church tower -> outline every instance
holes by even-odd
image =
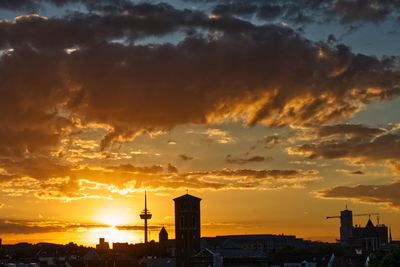
[[[175,227],[176,249],[176,267],[191,267],[191,257],[200,251],[200,203],[201,199],[197,197],[187,194],[174,199],[175,205]]]

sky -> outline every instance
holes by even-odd
[[[399,50],[400,2],[396,0],[249,0],[132,1],[128,0],[5,0],[0,2],[0,234],[4,243],[31,242],[76,243],[93,246],[101,236],[112,242],[143,242],[142,224],[139,215],[144,205],[144,191],[148,196],[148,206],[153,215],[150,223],[150,239],[158,240],[158,232],[163,225],[174,238],[173,199],[187,192],[201,198],[202,236],[237,234],[288,234],[307,239],[334,242],[339,236],[339,220],[325,217],[338,215],[347,205],[355,214],[379,213],[380,222],[391,226],[393,239],[400,239],[400,79]],[[368,217],[355,217],[355,224],[365,225]]]

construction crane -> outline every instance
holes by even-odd
[[[379,226],[379,213],[367,213],[363,214],[355,214],[351,215],[354,217],[357,216],[357,217],[362,216],[369,216],[369,218],[372,216],[377,216],[377,223]],[[326,219],[339,218],[341,218],[340,214],[339,216],[327,216]]]

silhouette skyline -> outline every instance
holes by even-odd
[[[31,244],[23,243],[3,246],[0,238],[0,264],[6,266],[23,266],[38,267],[44,264],[55,266],[88,266],[105,267],[111,264],[115,266],[129,266],[140,264],[147,266],[155,264],[165,267],[169,266],[190,267],[211,266],[215,267],[267,265],[281,266],[301,264],[317,264],[324,266],[330,266],[334,264],[345,267],[360,263],[364,264],[371,262],[371,266],[375,266],[376,262],[388,262],[385,258],[393,255],[400,255],[400,241],[392,241],[391,228],[381,223],[378,213],[355,214],[347,207],[340,212],[340,216],[327,216],[326,219],[340,219],[340,238],[334,243],[329,243],[307,240],[291,235],[258,234],[220,235],[213,237],[207,237],[201,236],[201,210],[200,203],[202,199],[187,193],[173,199],[175,212],[175,239],[170,239],[164,226],[160,229],[158,241],[147,242],[149,212],[147,208],[147,195],[145,191],[144,204],[145,208],[140,217],[145,221],[143,229],[144,237],[144,243],[115,242],[111,243],[101,236],[95,249],[78,245],[72,242],[65,245],[46,243]],[[353,225],[353,217],[364,217],[368,215],[368,220],[365,226]],[[372,215],[376,216],[377,222],[375,226],[371,220]],[[397,266],[397,261],[393,261],[388,267]]]

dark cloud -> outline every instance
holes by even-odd
[[[3,9],[13,10],[36,11],[45,8],[52,5],[54,6],[61,7],[66,5],[75,4],[79,4],[84,5],[90,10],[94,9],[96,10],[102,8],[112,8],[123,7],[128,5],[132,2],[128,0],[0,0],[0,8]]]
[[[39,233],[56,232],[60,232],[65,230],[65,228],[63,227],[51,226],[45,226],[33,225],[31,221],[16,221],[4,220],[0,220],[0,231],[4,234],[24,234]]]
[[[355,170],[343,169],[336,169],[336,172],[342,173],[350,175],[363,175],[365,174],[364,171],[359,170],[353,171]]]
[[[201,1],[194,0],[194,2],[210,2],[215,4],[213,11],[213,14],[220,16],[233,16],[248,17],[255,16],[260,19],[270,21],[277,19],[299,23],[307,23],[312,21],[312,17],[317,17],[318,15],[327,4],[322,1],[297,1],[292,0],[284,1],[273,0],[265,1],[259,0],[247,1],[243,0],[227,1],[223,0],[207,1],[209,0]]]
[[[228,0],[216,0],[212,1],[208,0],[201,1],[197,0],[186,0],[191,2],[214,4],[213,14],[226,17],[239,16],[249,18],[252,16],[268,21],[272,21],[278,19],[295,23],[303,24],[312,22],[316,20],[317,22],[338,21],[344,24],[368,22],[378,23],[390,19],[399,15],[400,3],[396,0],[386,0],[382,1],[370,0],[305,0],[288,0],[284,1],[274,0],[254,0],[250,1],[240,0],[226,1]],[[109,13],[115,13],[130,9],[135,5],[132,1],[126,0],[29,0],[2,0],[0,4],[1,9],[29,11],[39,11],[50,6],[62,7],[68,5],[79,4],[84,6],[90,11]],[[142,3],[140,11],[145,13],[150,5]],[[160,5],[167,5],[163,3]]]
[[[263,137],[265,138],[260,142],[264,145],[265,148],[271,148],[277,145],[282,142],[281,138],[277,135],[270,135],[270,136]]]
[[[173,166],[172,164],[168,164],[167,169],[168,172],[171,173],[178,173],[178,171],[177,167]]]
[[[4,129],[0,129],[0,155],[5,156],[16,156],[21,157],[27,153],[40,153],[40,151],[45,150],[52,147],[57,147],[59,139],[59,134],[44,131],[28,129],[19,130]]]
[[[311,22],[317,20],[317,22],[338,21],[344,24],[371,22],[375,23],[383,21],[387,19],[392,19],[399,14],[400,4],[397,0],[386,0],[382,1],[370,0],[315,0],[311,1],[305,0],[287,0],[285,1],[271,0],[266,1],[262,0],[254,0],[250,1],[238,0],[229,1],[225,0],[203,1],[193,0],[193,2],[210,2],[215,4],[213,12],[219,15],[242,16],[249,16],[254,15],[261,19],[270,21],[276,19],[302,24]]]
[[[62,102],[67,100],[69,93],[67,86],[67,82],[61,72],[61,65],[63,61],[63,54],[55,53],[38,52],[27,48],[20,48],[17,53],[2,55],[0,63],[0,156],[15,157],[25,157],[30,153],[40,154],[44,153],[46,154],[57,146],[62,135],[71,124],[68,118],[66,118],[58,112]]]
[[[339,0],[333,2],[329,11],[327,12],[333,14],[338,15],[343,23],[351,23],[359,21],[380,22],[384,21],[390,15],[393,13],[398,13],[400,6],[400,2],[396,0],[374,1],[376,0],[354,0],[350,1],[346,0]]]
[[[1,58],[0,65],[2,76],[0,83],[4,115],[0,120],[7,128],[3,130],[19,137],[15,152],[7,148],[8,153],[21,154],[24,147],[34,151],[42,147],[53,147],[71,123],[71,115],[79,119],[82,124],[97,123],[110,126],[108,135],[103,140],[103,148],[115,141],[126,141],[139,134],[170,129],[178,125],[191,123],[204,124],[233,117],[243,118],[245,124],[252,125],[262,123],[270,126],[297,125],[312,122],[329,122],[349,117],[372,99],[390,99],[399,93],[399,74],[395,67],[396,61],[387,57],[383,59],[352,53],[347,46],[310,42],[291,29],[277,26],[255,26],[248,22],[231,17],[211,18],[198,11],[178,10],[167,4],[141,4],[130,6],[125,13],[76,13],[60,18],[45,18],[34,15],[24,16],[12,21],[0,21],[1,43],[4,48],[13,47]],[[132,43],[136,38],[170,33],[186,29],[195,30],[199,28],[208,30],[208,34],[192,33],[176,45],[168,44],[136,45]],[[35,134],[37,140],[33,145],[23,140],[24,131]],[[31,129],[36,120],[39,129]],[[112,42],[123,39],[122,43]]]
[[[360,185],[352,187],[344,186],[336,187],[320,192],[319,195],[324,198],[340,198],[351,199],[365,202],[374,203],[384,203],[396,208],[400,208],[400,196],[398,192],[400,191],[400,183],[391,183],[393,184],[379,185]]]
[[[385,160],[394,161],[400,160],[400,132],[387,129],[375,128],[375,129],[360,125],[335,125],[337,126],[321,127],[317,132],[322,136],[328,136],[335,135],[335,138],[321,139],[316,142],[301,145],[291,148],[291,152],[313,158],[340,159],[367,161]]]
[[[263,162],[265,161],[265,157],[256,155],[257,156],[246,157],[248,158],[236,157],[232,157],[232,155],[227,155],[225,159],[225,162],[231,164],[240,164],[240,165],[248,163],[257,162]]]
[[[236,15],[245,16],[252,15],[258,11],[258,7],[256,4],[250,3],[240,2],[236,2],[238,3],[233,3],[225,4],[221,3],[216,5],[213,11],[214,14],[219,15],[231,16]]]
[[[360,109],[363,104],[373,99],[386,99],[398,94],[398,73],[389,69],[390,62],[362,55],[351,54],[346,48],[326,49],[326,59],[318,58],[319,48],[300,38],[287,29],[271,26],[251,34],[238,36],[223,35],[215,39],[189,38],[175,46],[165,45],[150,47],[141,46],[127,47],[115,44],[103,45],[90,49],[83,49],[72,54],[70,63],[71,79],[81,86],[76,98],[70,102],[68,108],[85,120],[110,124],[114,128],[104,140],[104,145],[115,139],[128,139],[138,133],[171,128],[177,125],[191,123],[203,124],[226,117],[241,115],[249,125],[264,123],[270,126],[282,126],[288,124],[301,124],[313,121],[327,122],[346,118]],[[184,74],[185,80],[179,79]],[[302,62],[296,65],[291,62]]]
[[[318,133],[319,137],[325,137],[337,135],[346,135],[350,136],[354,138],[369,138],[369,139],[385,132],[386,131],[385,129],[377,128],[373,128],[365,125],[357,124],[339,124],[335,125],[329,125],[323,126],[318,129]]]
[[[195,159],[191,156],[190,156],[183,154],[179,154],[178,156],[181,160],[185,161],[189,161]]]
[[[313,17],[317,17],[317,10],[310,9],[304,1],[288,1],[284,2],[280,1],[247,1],[240,0],[236,1],[217,1],[213,10],[213,14],[219,16],[238,16],[244,18],[250,18],[255,15],[259,19],[267,21],[273,21],[277,19],[302,24],[311,22]]]
[[[285,7],[279,4],[275,3],[266,3],[260,6],[259,5],[259,9],[257,13],[257,17],[268,20],[274,19],[280,16],[284,13],[285,9]]]
[[[374,128],[363,125],[358,125],[340,124],[338,125],[322,126],[308,130],[304,133],[304,137],[309,140],[302,144],[289,148],[288,153],[294,155],[300,155],[312,159],[318,158],[329,159],[338,159],[354,165],[363,165],[368,166],[368,164],[384,163],[392,171],[396,174],[400,174],[400,133],[398,124],[393,124],[389,125],[385,128]],[[363,175],[364,171],[356,171],[352,172],[348,171],[346,172],[356,175]]]
[[[130,6],[130,7],[120,12],[104,13],[72,13],[64,17],[52,17],[48,18],[39,16],[34,14],[21,16],[12,21],[4,20],[0,21],[0,47],[17,47],[27,44],[36,48],[53,49],[51,50],[92,45],[101,42],[121,39],[131,42],[136,39],[151,36],[160,36],[180,30],[196,30],[196,27],[222,29],[241,25],[251,27],[251,24],[235,19],[215,20],[211,20],[204,14],[196,11],[184,10],[179,10],[167,4],[139,4]]]
[[[4,162],[0,162],[0,166],[7,170],[7,172],[19,177],[26,176],[39,180],[45,180],[56,177],[64,177],[71,176],[71,166],[68,164],[66,165],[56,159],[45,157],[38,157],[34,158],[2,160]]]
[[[27,46],[37,49],[63,50],[97,45],[104,42],[117,42],[129,44],[148,37],[162,37],[169,34],[180,33],[184,35],[195,35],[205,30],[215,31],[238,32],[254,30],[255,26],[247,21],[232,17],[213,18],[199,11],[186,9],[178,9],[166,3],[153,4],[143,3],[139,4],[131,4],[120,10],[114,10],[110,12],[71,12],[61,17],[46,17],[35,14],[20,15],[13,20],[0,20],[0,48],[6,49]]]

